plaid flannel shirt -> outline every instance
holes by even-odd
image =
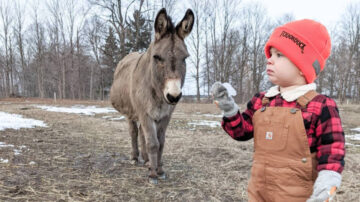
[[[287,107],[291,108],[296,107],[301,109],[309,145],[311,153],[316,152],[318,161],[317,170],[332,170],[341,173],[344,167],[345,144],[345,140],[338,109],[334,100],[324,95],[318,94],[313,100],[309,102],[306,108],[302,109],[296,101],[288,102],[282,98],[280,94],[268,99],[270,100],[269,107]],[[240,141],[245,141],[253,138],[253,128],[252,119],[254,112],[262,107],[262,99],[266,93],[264,92],[256,94],[248,103],[246,110],[241,114],[238,112],[234,117],[223,117],[222,128],[234,139]]]

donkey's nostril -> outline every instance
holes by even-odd
[[[176,98],[176,102],[178,102],[182,96],[182,93],[180,93]]]
[[[177,103],[180,99],[182,95],[182,93],[181,93],[176,97],[175,97],[169,94],[166,95],[166,97],[170,103]]]

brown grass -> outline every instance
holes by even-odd
[[[246,185],[249,178],[253,152],[252,141],[244,142],[237,142],[228,137],[221,128],[214,128],[188,125],[188,122],[195,120],[207,120],[220,121],[221,117],[210,117],[203,114],[221,114],[212,104],[179,104],[173,116],[168,130],[164,154],[164,167],[169,177],[166,181],[162,181],[156,186],[147,183],[147,169],[141,165],[132,165],[130,159],[130,141],[126,121],[112,121],[101,117],[110,115],[119,116],[118,114],[103,114],[92,116],[47,112],[33,106],[33,104],[54,104],[52,100],[32,99],[25,100],[17,99],[0,100],[0,111],[21,114],[25,117],[43,120],[48,124],[49,128],[41,128],[0,131],[0,141],[18,147],[24,144],[27,148],[19,155],[15,155],[12,148],[0,148],[0,158],[9,159],[9,164],[0,164],[0,201],[247,201]],[[343,175],[342,185],[337,194],[336,201],[357,201],[360,197],[359,191],[360,187],[360,147],[347,147],[346,166]],[[341,106],[341,113],[346,130],[360,126],[360,121],[356,115],[360,107],[356,106]],[[107,102],[59,100],[56,104],[67,106],[77,104],[85,104],[103,106],[110,106]],[[30,165],[32,161],[36,163]]]

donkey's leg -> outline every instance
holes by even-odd
[[[149,182],[154,184],[158,184],[157,177],[157,171],[156,173],[157,167],[157,161],[159,148],[159,144],[156,131],[156,126],[154,120],[152,120],[149,116],[145,115],[142,116],[138,118],[140,118],[140,122],[145,136],[146,146],[147,151],[149,159],[150,165]]]
[[[137,164],[138,162],[139,151],[138,148],[138,132],[137,123],[135,121],[129,120],[128,119],[129,128],[129,132],[131,137],[132,149],[132,154],[131,159],[132,159],[134,164]]]
[[[144,161],[144,166],[149,160],[149,159],[146,149],[146,145],[144,133],[141,124],[139,127],[139,134],[141,145],[141,155]]]
[[[166,179],[166,176],[164,171],[162,167],[162,157],[165,141],[165,134],[168,124],[170,120],[170,117],[166,117],[160,121],[157,125],[157,133],[159,144],[158,161],[158,168],[157,173],[159,177],[159,179]]]

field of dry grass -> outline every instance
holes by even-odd
[[[202,125],[190,124],[203,120],[213,123],[220,122],[221,117],[208,115],[221,113],[211,104],[189,104],[179,103],[168,128],[164,153],[164,168],[168,175],[168,179],[155,186],[147,183],[147,168],[140,165],[132,165],[129,158],[131,150],[127,122],[123,120],[113,120],[103,117],[108,116],[119,117],[118,113],[104,114],[98,114],[90,116],[45,111],[36,107],[37,103],[43,105],[72,106],[77,104],[110,107],[107,102],[86,101],[59,101],[54,104],[52,100],[24,99],[0,100],[0,111],[11,113],[20,114],[24,117],[46,121],[48,127],[16,130],[10,129],[0,132],[0,142],[5,142],[16,147],[25,146],[20,155],[15,155],[12,148],[0,148],[0,158],[9,159],[9,163],[0,163],[0,201],[181,201],[247,201],[246,188],[250,173],[253,147],[252,141],[244,142],[237,142],[228,137],[219,126],[213,127]],[[350,141],[351,145],[347,145],[346,165],[343,175],[343,182],[334,201],[360,201],[360,145],[360,141]],[[360,106],[356,105],[339,106],[346,134],[352,134],[351,128],[360,127]]]

